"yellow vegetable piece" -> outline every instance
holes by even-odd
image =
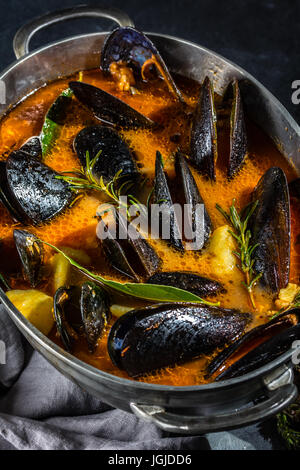
[[[71,266],[68,260],[60,253],[57,253],[52,257],[51,262],[54,274],[53,275],[53,285],[54,293],[59,288],[63,286],[68,286],[70,281]],[[91,261],[90,257],[82,250],[76,249],[69,247],[62,247],[61,250],[68,256],[76,261],[80,264],[85,265],[90,265]]]
[[[6,294],[9,299],[22,314],[31,323],[45,335],[49,334],[54,324],[54,320],[52,311],[53,309],[53,298],[42,292],[34,289],[28,290],[9,290]]]
[[[293,301],[295,297],[298,293],[300,291],[300,287],[297,284],[289,283],[286,288],[284,288],[280,290],[278,295],[278,299],[276,299],[275,304],[276,308],[280,309],[289,307],[289,306]]]
[[[111,314],[116,317],[120,317],[128,312],[128,311],[133,310],[133,307],[119,305],[117,304],[112,304],[110,308]]]
[[[235,242],[232,236],[229,232],[230,228],[227,224],[223,226],[219,227],[213,232],[208,249],[208,251],[211,256],[211,266],[212,270],[217,276],[221,276],[224,274],[229,274],[236,266],[237,260],[233,252],[236,248]]]

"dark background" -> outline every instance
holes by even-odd
[[[296,120],[300,123],[300,107],[291,103],[291,83],[300,77],[299,63],[300,51],[298,47],[300,28],[300,0],[294,0],[127,0],[95,1],[57,0],[0,0],[0,16],[1,20],[0,37],[0,69],[4,68],[14,60],[12,45],[13,36],[17,29],[32,18],[60,8],[66,8],[77,4],[88,3],[99,6],[117,7],[127,12],[138,28],[147,31],[165,33],[187,39],[212,49],[242,66],[264,84],[287,108]],[[32,40],[31,47],[35,48],[45,43],[75,34],[111,28],[113,23],[102,20],[76,20],[71,22],[52,26],[39,34]]]

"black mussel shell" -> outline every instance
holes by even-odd
[[[100,238],[100,243],[108,261],[112,267],[124,275],[138,282],[142,276],[147,278],[155,273],[159,269],[161,261],[153,248],[141,234],[137,229],[136,233],[137,237],[132,235],[130,230],[127,230],[127,221],[120,213],[116,212],[113,223],[106,224],[105,238]],[[126,234],[126,238],[120,235],[120,231]]]
[[[6,162],[1,160],[0,165],[0,200],[3,205],[8,211],[11,216],[14,220],[19,222],[26,223],[27,219],[20,209],[18,208],[15,200],[11,195],[8,185],[7,181],[6,168]]]
[[[101,67],[104,71],[109,72],[111,63],[125,63],[132,67],[136,75],[140,75],[144,65],[150,62],[156,65],[158,71],[166,81],[171,92],[180,100],[182,100],[182,96],[178,89],[157,49],[149,38],[148,38],[142,33],[131,27],[120,27],[113,31],[108,37],[104,45],[101,56]]]
[[[107,124],[113,125],[125,128],[153,128],[157,125],[150,119],[129,106],[124,102],[110,94],[96,87],[86,83],[80,82],[70,82],[69,85],[75,96],[82,104],[86,106],[94,113],[95,117]]]
[[[202,298],[211,297],[216,295],[219,293],[224,292],[223,286],[218,282],[198,275],[193,273],[187,272],[158,272],[149,278],[147,282],[151,284],[156,284],[170,286],[182,289],[190,292]]]
[[[230,121],[230,150],[228,172],[228,178],[232,178],[240,169],[244,161],[247,151],[247,137],[242,100],[239,85],[237,80],[235,80],[228,86],[231,88],[232,100],[232,107]],[[227,97],[228,93],[226,93]]]
[[[58,333],[65,348],[68,352],[72,352],[73,348],[74,342],[78,337],[77,332],[80,328],[81,321],[80,314],[80,288],[72,286],[71,288],[61,287],[56,291],[54,298],[54,315]]]
[[[177,219],[172,198],[166,176],[163,169],[162,158],[159,151],[156,155],[155,172],[154,197],[155,203],[162,207],[164,214],[160,214],[160,227],[162,230],[162,224],[169,220],[170,220],[170,227],[166,227],[167,230],[169,228],[170,235],[168,240],[171,245],[175,248],[179,250],[185,250],[182,241],[182,236],[180,228]]]
[[[41,159],[42,155],[42,150],[40,138],[35,136],[35,137],[30,138],[20,149],[21,151],[30,156],[39,159]]]
[[[128,146],[114,129],[104,126],[93,126],[85,128],[78,133],[74,141],[74,148],[79,158],[81,164],[85,169],[86,165],[86,152],[89,152],[90,161],[99,154],[93,169],[93,175],[99,179],[102,176],[105,182],[111,181],[118,172],[122,170],[121,176],[131,180],[137,179],[139,175],[133,155]]]
[[[252,236],[251,241],[252,245],[258,245],[253,254],[255,259],[254,268],[257,273],[262,273],[260,280],[261,285],[274,293],[287,286],[289,280],[290,258],[290,211],[289,192],[286,177],[282,169],[276,167],[272,167],[264,174],[258,183],[252,195],[252,202],[258,201],[257,207],[249,221],[249,226]]]
[[[108,340],[108,348],[109,354],[114,364],[125,371],[131,376],[140,376],[162,368],[185,362],[199,357],[204,354],[210,354],[218,348],[222,347],[242,334],[252,315],[237,311],[195,304],[177,304],[160,304],[145,308],[131,311],[118,319],[111,329]]]
[[[24,154],[21,150],[11,153],[6,162],[6,180],[4,176],[4,182],[3,193],[6,189],[5,197],[14,211],[12,214],[18,220],[24,223],[40,224],[54,217],[67,207],[73,199],[74,195],[70,188],[68,183],[60,179],[57,179],[58,173],[40,161],[28,154]]]
[[[203,242],[203,247],[206,245],[213,229],[211,220],[207,211],[203,200],[193,176],[185,159],[179,150],[175,156],[175,162],[176,174],[184,193],[184,204],[189,205],[185,207],[191,208],[191,228],[193,234],[199,226],[204,231]],[[197,206],[202,205],[204,206],[204,221],[200,220],[201,214],[197,210]]]
[[[216,120],[216,116],[214,104],[214,93],[212,84],[207,76],[202,85],[198,102],[194,115],[191,132],[191,137],[190,160],[198,170],[202,174],[215,181],[216,177],[215,172],[215,162],[217,158],[217,141]]]
[[[286,321],[278,324],[276,323],[264,325],[266,328],[259,331],[256,329],[255,334],[253,334],[244,340],[241,337],[240,344],[240,348],[235,348],[235,352],[242,348],[247,346],[251,339],[255,341],[255,336],[265,339],[258,346],[252,349],[218,375],[216,379],[218,381],[237,377],[253,371],[267,364],[286,352],[291,348],[293,342],[300,339],[300,324],[291,327],[291,322]]]
[[[92,353],[95,351],[97,343],[103,334],[106,326],[111,316],[109,309],[109,302],[107,294],[102,288],[91,282],[87,282],[82,285],[81,292],[80,305],[82,320],[88,344],[89,351]]]
[[[218,354],[209,364],[207,370],[209,377],[218,370],[222,371],[224,369],[226,361],[231,360],[236,353],[238,358],[242,355],[243,351],[245,355],[250,350],[254,349],[261,343],[263,343],[273,336],[286,329],[292,324],[290,314],[299,312],[296,309],[283,313],[266,323],[267,324],[260,325],[250,330],[240,338],[229,345]]]
[[[21,260],[25,276],[28,280],[33,288],[37,286],[41,279],[41,270],[43,263],[43,258],[44,254],[43,245],[41,241],[33,234],[27,231],[23,230],[15,229],[13,233],[15,243],[19,256]]]

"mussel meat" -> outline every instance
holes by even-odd
[[[131,376],[140,376],[155,371],[164,367],[173,366],[199,357],[204,354],[209,354],[240,336],[249,322],[252,315],[238,311],[197,304],[178,304],[160,304],[131,311],[118,319],[113,326],[109,334],[108,343],[109,354],[114,364],[125,371]]]
[[[96,87],[86,83],[73,81],[69,83],[69,87],[73,91],[76,98],[84,105],[88,107],[99,120],[107,124],[124,128],[153,128],[157,126],[151,119],[143,115],[114,96]]]
[[[139,31],[131,27],[121,27],[114,30],[108,37],[104,45],[101,56],[101,64],[102,70],[112,73],[114,64],[119,65],[126,65],[131,66],[135,75],[141,75],[143,79],[145,76],[145,69],[150,66],[155,66],[158,72],[166,82],[170,91],[173,93],[176,98],[182,101],[182,97],[164,62],[157,49],[149,38]]]
[[[193,273],[187,272],[158,272],[149,278],[147,282],[151,284],[156,284],[176,287],[190,292],[202,298],[211,297],[225,291],[222,285],[218,282],[198,275]]]
[[[109,300],[105,291],[99,286],[90,282],[88,282],[79,287],[74,286],[69,288],[62,287],[57,290],[54,297],[54,314],[58,332],[64,346],[68,352],[72,352],[74,342],[83,331],[87,341],[89,351],[93,353],[96,348],[98,340],[101,338],[110,319]]]
[[[285,352],[290,348],[293,341],[300,338],[300,324],[295,325],[295,316],[299,316],[300,310],[294,309],[283,313],[267,323],[259,326],[249,331],[239,339],[231,344],[215,357],[208,367],[208,375],[216,374],[216,380],[223,380],[240,376],[252,371],[266,364]]]
[[[43,258],[44,254],[43,245],[41,241],[33,234],[27,231],[23,230],[15,229],[13,233],[15,243],[19,256],[21,260],[25,276],[28,280],[33,288],[37,286],[41,279],[41,270],[43,263]]]
[[[286,176],[281,168],[276,167],[272,167],[264,174],[258,183],[252,195],[252,202],[258,201],[257,207],[249,221],[249,226],[252,236],[251,241],[253,245],[257,245],[254,251],[254,256],[255,260],[254,267],[255,271],[262,274],[260,281],[261,285],[274,293],[287,286],[289,278],[290,260],[290,210],[289,193]]]
[[[85,169],[86,165],[86,154],[89,153],[90,160],[94,159],[98,155],[99,155],[93,167],[93,175],[99,179],[102,176],[105,182],[111,181],[117,173],[121,170],[122,177],[126,177],[131,180],[136,180],[139,175],[133,155],[128,146],[114,129],[104,126],[92,126],[85,128],[78,133],[74,141],[74,148],[77,154],[81,164]]]
[[[193,119],[191,134],[190,161],[193,163],[200,173],[206,176],[213,181],[216,181],[215,168],[215,164],[217,157],[217,140],[216,119],[216,115],[214,103],[214,95],[213,86],[208,77],[206,77],[201,87],[199,99],[196,108]]]

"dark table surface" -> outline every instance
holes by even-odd
[[[298,38],[299,34],[300,0],[218,0],[214,2],[210,0],[126,0],[106,0],[106,2],[93,1],[98,6],[106,6],[119,8],[125,10],[135,23],[138,28],[147,31],[165,33],[187,39],[212,49],[246,69],[267,87],[286,107],[296,120],[300,123],[300,105],[294,105],[291,100],[292,89],[291,85],[294,80],[300,79],[298,66],[299,62]],[[65,8],[78,4],[82,4],[84,0],[64,0],[63,5],[60,0],[0,0],[0,15],[1,19],[0,38],[0,69],[3,69],[14,60],[12,45],[13,37],[17,29],[32,18],[60,8]],[[32,48],[60,38],[79,33],[107,29],[107,22],[92,20],[75,21],[53,26],[38,34],[32,41]]]
[[[300,122],[300,105],[294,105],[291,100],[291,85],[293,81],[300,78],[298,69],[299,57],[300,4],[299,0],[144,0],[115,0],[97,1],[88,2],[95,5],[115,7],[125,10],[134,21],[138,28],[147,31],[165,33],[194,41],[223,55],[246,69],[265,85],[286,107],[297,121]],[[13,61],[12,39],[17,29],[32,18],[60,8],[66,8],[77,4],[88,3],[83,0],[46,0],[0,0],[0,15],[1,19],[0,38],[0,65],[2,69]],[[76,20],[63,25],[52,26],[35,37],[32,42],[32,47],[35,48],[44,43],[77,33],[100,30],[108,24],[101,20]]]

